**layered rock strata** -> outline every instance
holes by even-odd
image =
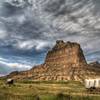
[[[85,78],[96,77],[100,77],[100,70],[98,67],[97,69],[94,67],[88,64],[87,63],[82,50],[80,46],[80,44],[73,42],[65,42],[61,40],[57,40],[55,46],[49,51],[48,52],[44,63],[40,65],[36,66],[31,69],[27,71],[17,72],[15,75],[14,72],[12,72],[14,73],[7,76],[14,79],[30,79],[38,81],[40,80],[43,81],[54,80],[58,81],[65,80],[63,81],[70,80],[74,80],[81,81],[85,79]]]

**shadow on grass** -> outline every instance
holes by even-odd
[[[100,96],[99,98],[95,97],[85,96],[74,96],[70,94],[67,94],[59,93],[55,95],[44,94],[46,95],[37,95],[39,94],[33,95],[19,95],[5,94],[0,94],[0,100],[100,100]]]
[[[56,100],[72,100],[72,96],[69,94],[65,95],[61,93],[57,94]]]

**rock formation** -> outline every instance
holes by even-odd
[[[46,57],[45,64],[50,65],[50,66],[53,65],[59,65],[69,67],[69,65],[75,67],[79,67],[84,64],[86,64],[86,62],[85,58],[83,54],[83,52],[79,44],[77,43],[73,43],[69,42],[65,43],[64,41],[59,40],[55,42],[57,43],[56,44],[51,51],[48,52]]]
[[[65,42],[61,40],[57,40],[56,43],[56,45],[49,51],[48,51],[44,64],[39,65],[34,67],[31,69],[27,71],[18,72],[17,74],[13,72],[14,73],[7,76],[14,79],[24,79],[41,80],[46,80],[44,81],[53,80],[59,81],[62,80],[66,81],[67,80],[77,80],[81,81],[85,79],[85,78],[96,77],[100,77],[100,70],[99,68],[97,69],[93,67],[93,64],[92,66],[88,64],[87,63],[84,56],[83,52],[79,44],[78,43],[70,42],[69,41],[65,43]]]

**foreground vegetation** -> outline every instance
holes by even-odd
[[[44,81],[40,82],[24,80],[24,81],[15,82],[14,85],[8,86],[10,85],[5,84],[5,80],[0,80],[0,100],[100,100],[100,95],[98,94],[88,94],[85,89],[83,84],[79,82],[74,81],[70,81],[64,82],[63,81],[59,82],[47,81],[48,82]]]

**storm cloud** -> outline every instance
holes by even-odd
[[[100,40],[100,4],[99,0],[48,0],[1,0],[0,3],[0,51],[0,55],[2,59],[9,60],[5,63],[6,69],[8,65],[12,67],[13,64],[17,66],[15,70],[20,69],[18,66],[20,65],[21,66],[21,70],[25,70],[27,66],[31,68],[33,66],[37,64],[43,63],[43,61],[47,52],[54,44],[57,39],[62,39],[65,41],[72,41],[79,42],[81,45],[84,51],[87,61],[93,61],[97,60],[100,61],[100,46],[99,48]],[[6,63],[10,62],[10,64]]]

